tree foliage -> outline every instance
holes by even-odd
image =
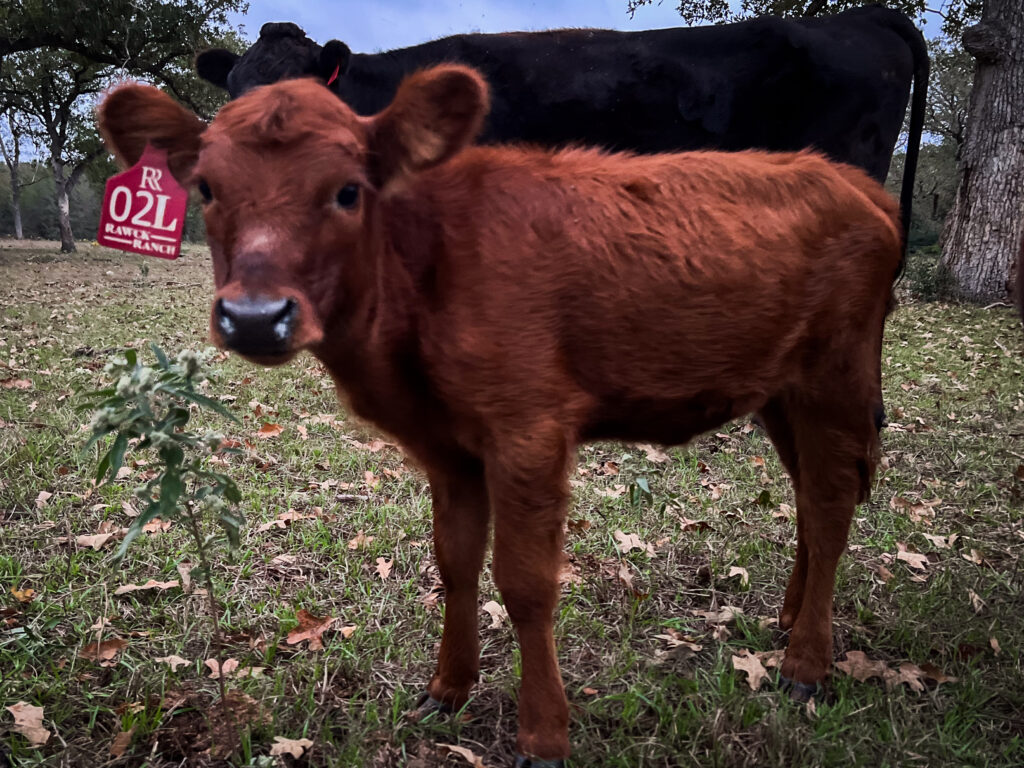
[[[0,5],[0,112],[11,114],[49,160],[49,179],[55,198],[51,212],[57,216],[63,250],[73,250],[71,203],[75,202],[74,190],[90,162],[104,155],[92,112],[97,94],[119,78],[129,76],[155,82],[200,115],[211,117],[226,97],[196,76],[192,62],[197,49],[210,45],[242,51],[246,42],[228,26],[228,12],[246,9],[246,0],[58,0],[9,0]],[[7,165],[12,197],[20,190],[19,163],[14,159]],[[94,197],[90,188],[84,199]],[[107,163],[104,177],[112,171]]]
[[[229,11],[246,11],[248,3],[243,0],[6,0],[0,7],[0,58],[11,53],[42,48],[60,49],[77,54],[96,63],[122,67],[159,77],[164,66],[178,57],[191,55],[196,49],[227,30]]]
[[[970,95],[974,71],[974,60],[966,51],[944,39],[938,38],[928,42],[931,68],[925,117],[925,131],[933,136],[955,143],[957,159],[964,141]]]
[[[688,24],[731,22],[749,18],[768,15],[789,16],[813,16],[830,14],[868,3],[864,0],[741,0],[738,11],[733,9],[736,3],[729,0],[678,0],[678,10],[683,20]],[[980,17],[983,0],[887,0],[885,5],[901,10],[924,25],[931,18],[938,19],[945,35],[958,37],[970,22]],[[627,8],[631,14],[644,5],[652,5],[657,0],[628,0]]]

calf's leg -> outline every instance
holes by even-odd
[[[522,655],[522,678],[519,701],[519,719],[516,746],[518,766],[555,766],[569,754],[568,731],[568,706],[559,670],[553,634],[553,622],[559,594],[558,574],[561,566],[564,522],[568,495],[566,484],[566,464],[569,453],[568,442],[559,437],[525,446],[520,457],[503,456],[488,463],[487,475],[495,526],[493,564],[495,581],[504,599],[506,608],[517,633]]]
[[[791,420],[799,461],[797,491],[798,535],[804,551],[804,564],[801,572],[798,540],[798,558],[782,614],[793,622],[790,642],[781,671],[783,678],[796,684],[797,692],[807,693],[825,678],[832,661],[832,606],[836,568],[846,545],[850,524],[857,504],[866,499],[878,454],[878,437],[874,429],[871,402],[854,400],[791,410]]]
[[[790,476],[794,489],[799,491],[799,456],[797,451],[796,440],[785,399],[780,396],[769,401],[758,414],[773,443],[783,465]],[[786,630],[791,629],[800,610],[803,599],[807,570],[807,548],[804,534],[803,517],[798,514],[797,525],[797,548],[795,564],[787,588],[783,608],[780,615],[780,626]]]
[[[420,708],[425,712],[434,709],[454,710],[463,707],[479,675],[478,586],[487,544],[489,521],[489,505],[482,464],[474,459],[467,459],[461,462],[428,468],[433,503],[434,537],[435,554],[442,581],[445,587],[444,624],[437,668],[427,690],[429,697]]]

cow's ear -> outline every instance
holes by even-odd
[[[351,54],[349,47],[343,42],[336,40],[330,40],[321,49],[318,60],[318,74],[325,82],[335,77],[339,78],[345,75],[349,65]]]
[[[228,90],[228,76],[240,57],[234,52],[221,48],[215,48],[200,52],[195,58],[195,68],[200,77],[210,83],[224,90]]]
[[[479,132],[489,106],[488,89],[483,77],[471,68],[455,65],[442,65],[415,73],[403,81],[391,105],[371,121],[372,174],[376,184],[383,186],[396,177],[426,169],[445,161],[472,141]]]
[[[147,144],[167,151],[170,171],[183,184],[187,182],[198,156],[201,136],[206,126],[201,120],[158,89],[148,85],[128,84],[109,92],[100,105],[98,111],[99,128],[107,147],[116,157],[122,166],[133,166],[140,158]]]

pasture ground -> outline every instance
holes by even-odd
[[[118,585],[175,580],[188,553],[186,537],[173,527],[138,541],[119,571],[107,563],[112,545],[96,551],[76,538],[128,525],[132,488],[146,467],[136,465],[119,485],[91,487],[96,455],[81,452],[88,414],[74,410],[80,392],[98,387],[103,364],[120,348],[157,342],[170,352],[203,346],[211,277],[206,253],[198,248],[176,263],[142,258],[85,245],[74,255],[60,255],[51,244],[6,244],[0,253],[0,707],[23,701],[43,708],[49,741],[33,748],[0,708],[0,766],[170,766],[185,765],[433,766],[470,764],[439,744],[460,744],[492,767],[509,765],[513,745],[519,660],[509,624],[482,611],[483,677],[463,716],[413,723],[404,716],[431,673],[444,610],[430,548],[429,498],[424,478],[396,451],[338,408],[329,378],[310,357],[268,372],[224,358],[207,393],[229,402],[243,425],[213,424],[247,447],[230,461],[249,523],[238,555],[218,561],[215,576],[224,605],[225,656],[264,672],[230,681],[244,727],[237,742],[226,737],[205,660],[215,655],[202,596],[175,588],[113,596]],[[809,707],[789,701],[768,681],[754,692],[731,658],[782,648],[786,639],[774,625],[794,553],[793,494],[762,431],[740,421],[663,456],[634,446],[602,443],[580,451],[565,582],[556,633],[570,703],[575,766],[1019,766],[1024,764],[1024,571],[1024,352],[1019,319],[1006,307],[983,309],[904,298],[886,333],[884,379],[890,427],[883,433],[884,465],[870,502],[859,509],[839,572],[835,605],[836,660],[858,650],[884,665],[862,682],[835,668],[825,696]],[[300,610],[337,618],[320,651],[286,643]],[[79,654],[101,636],[128,643],[105,667]],[[313,740],[302,758],[268,756],[275,737]],[[622,554],[619,531],[651,545]],[[280,434],[263,440],[255,435],[265,423],[281,425]],[[485,575],[480,604],[500,598]],[[705,617],[727,606],[743,610],[737,618]],[[121,757],[110,751],[121,732],[130,732]],[[155,659],[171,655],[188,661],[175,670]],[[234,748],[225,758],[210,755],[212,742]],[[301,516],[261,531],[290,509]]]

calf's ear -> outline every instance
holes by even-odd
[[[372,120],[370,134],[372,165],[371,170],[375,183],[382,187],[394,178],[426,169],[447,160],[472,141],[478,133],[489,108],[488,88],[482,76],[473,69],[457,65],[442,65],[415,73],[403,80],[391,105]]]
[[[98,108],[98,121],[101,134],[107,147],[124,167],[133,165],[138,161],[148,143],[167,152],[169,169],[180,183],[187,183],[200,148],[200,138],[206,126],[201,120],[158,89],[148,85],[128,84],[109,92]]]

